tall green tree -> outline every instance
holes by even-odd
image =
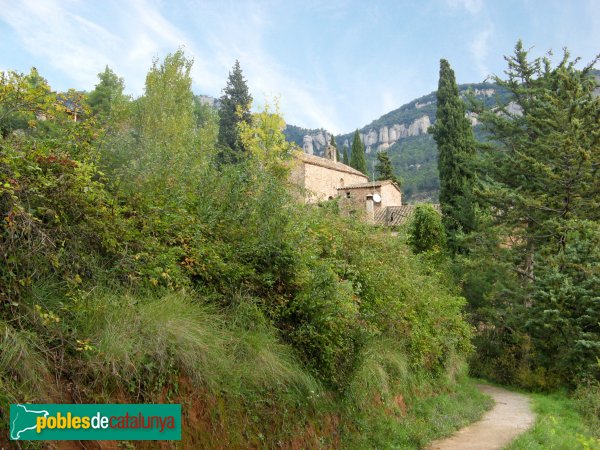
[[[356,129],[353,140],[351,153],[350,166],[356,169],[365,174],[367,173],[367,167],[365,157],[365,149],[363,144],[360,138],[359,131]]]
[[[596,60],[579,70],[577,66],[579,59],[571,59],[567,51],[555,67],[549,58],[531,58],[519,40],[513,54],[508,58],[507,80],[495,76],[493,81],[510,93],[510,102],[482,114],[480,118],[490,135],[490,148],[482,155],[481,182],[477,191],[480,204],[487,209],[487,227],[473,246],[488,247],[475,266],[475,285],[493,264],[507,272],[505,277],[494,277],[477,300],[482,322],[492,322],[494,330],[478,339],[480,375],[487,366],[494,373],[503,373],[504,381],[545,388],[577,383],[582,377],[600,378],[600,311],[597,294],[600,290],[600,268],[598,261],[600,186],[598,180],[600,165],[600,99],[593,94],[597,84],[591,72]],[[499,286],[509,277],[515,278],[509,288]]]
[[[252,117],[250,110],[252,102],[252,98],[245,80],[238,60],[236,60],[232,70],[229,74],[227,84],[220,99],[218,145],[219,143],[219,162],[224,163],[234,163],[239,162],[247,152],[239,137],[239,123],[251,124]]]
[[[512,94],[512,102],[493,112],[489,111],[481,117],[495,144],[487,155],[482,175],[483,181],[482,199],[492,208],[494,223],[505,228],[506,233],[518,239],[515,249],[522,249],[522,267],[530,278],[535,277],[534,262],[537,247],[552,244],[557,252],[565,248],[568,229],[563,223],[572,219],[599,220],[600,188],[598,181],[600,165],[600,101],[594,94],[596,83],[591,71],[598,58],[581,70],[576,69],[579,59],[571,60],[568,51],[554,69],[549,58],[530,59],[520,40],[512,57],[508,58],[507,81],[497,77],[493,80]]]
[[[475,227],[475,217],[473,199],[473,184],[474,180],[473,161],[475,150],[475,143],[470,122],[465,116],[466,110],[465,104],[460,97],[454,73],[447,60],[441,59],[440,63],[439,82],[437,94],[437,110],[435,123],[430,129],[437,144],[438,150],[438,167],[440,182],[440,193],[439,197],[445,226],[453,250],[457,250],[456,238],[458,233],[470,233]]]
[[[136,127],[139,134],[139,144],[134,169],[137,173],[137,183],[148,190],[148,196],[156,195],[156,201],[160,200],[177,202],[181,194],[191,186],[199,168],[200,155],[195,146],[196,130],[196,122],[194,98],[191,88],[192,81],[190,74],[193,61],[185,57],[183,50],[179,50],[166,56],[161,65],[156,59],[146,77],[145,94],[137,101],[138,112],[136,120]]]
[[[395,176],[391,162],[387,151],[382,151],[377,153],[377,157],[378,163],[375,168],[377,175],[377,180],[390,180],[398,184],[399,184],[399,179]]]
[[[342,161],[344,163],[342,164],[349,165],[348,149],[347,145],[344,145]]]

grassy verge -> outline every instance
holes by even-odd
[[[407,412],[403,418],[394,417],[384,414],[379,414],[372,416],[362,416],[357,419],[357,431],[349,434],[346,444],[349,448],[391,448],[414,449],[421,448],[430,442],[439,438],[451,435],[457,430],[481,418],[485,411],[492,407],[493,399],[477,390],[474,381],[463,376],[450,391],[426,396],[415,395],[406,399]]]
[[[560,393],[550,394],[535,394],[531,394],[533,409],[537,416],[534,426],[527,432],[518,437],[508,448],[509,450],[540,449],[600,449],[599,429],[593,430],[591,423],[592,418],[581,413],[581,400],[577,400]]]

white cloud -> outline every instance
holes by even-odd
[[[457,9],[462,8],[468,12],[473,15],[477,15],[482,9],[483,5],[482,0],[446,0],[446,4],[453,9]]]
[[[493,26],[490,25],[485,29],[479,32],[472,41],[469,46],[469,51],[482,78],[486,78],[490,73],[487,63],[487,58],[489,50],[489,46],[490,40],[493,34]]]
[[[54,0],[49,0],[45,2],[36,2],[29,0],[25,0],[21,2],[5,2],[0,9],[0,17],[12,27],[26,50],[33,55],[42,58],[83,85],[89,85],[95,81],[98,71],[98,62],[112,64],[112,59],[107,51],[110,47],[122,44],[117,36],[111,33],[101,26],[64,9],[60,3]]]

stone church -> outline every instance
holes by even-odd
[[[292,169],[290,177],[293,182],[302,188],[304,195],[304,200],[308,203],[316,203],[338,198],[342,211],[348,214],[363,216],[369,222],[381,225],[398,225],[404,222],[412,213],[412,207],[402,206],[402,194],[399,186],[390,180],[380,181],[370,181],[366,175],[357,170],[338,161],[336,149],[332,146],[327,146],[325,150],[325,158],[299,151],[296,156],[297,162]]]

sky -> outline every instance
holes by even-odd
[[[98,82],[97,74],[107,65],[125,80],[126,92],[134,96],[143,95],[146,74],[154,58],[162,58],[182,47],[187,56],[194,59],[192,75],[194,93],[219,97],[235,60],[239,61],[257,108],[277,100],[286,122],[307,128],[324,128],[336,134],[349,132],[412,100],[436,90],[440,58],[447,59],[455,71],[458,83],[481,82],[490,74],[502,75],[507,65],[502,56],[510,54],[519,37],[536,57],[552,51],[558,60],[564,47],[587,63],[600,53],[600,0],[398,0],[382,1],[306,0],[298,1],[222,0],[218,1],[150,0],[0,0],[0,70],[28,71],[34,65],[55,90],[92,90]]]

